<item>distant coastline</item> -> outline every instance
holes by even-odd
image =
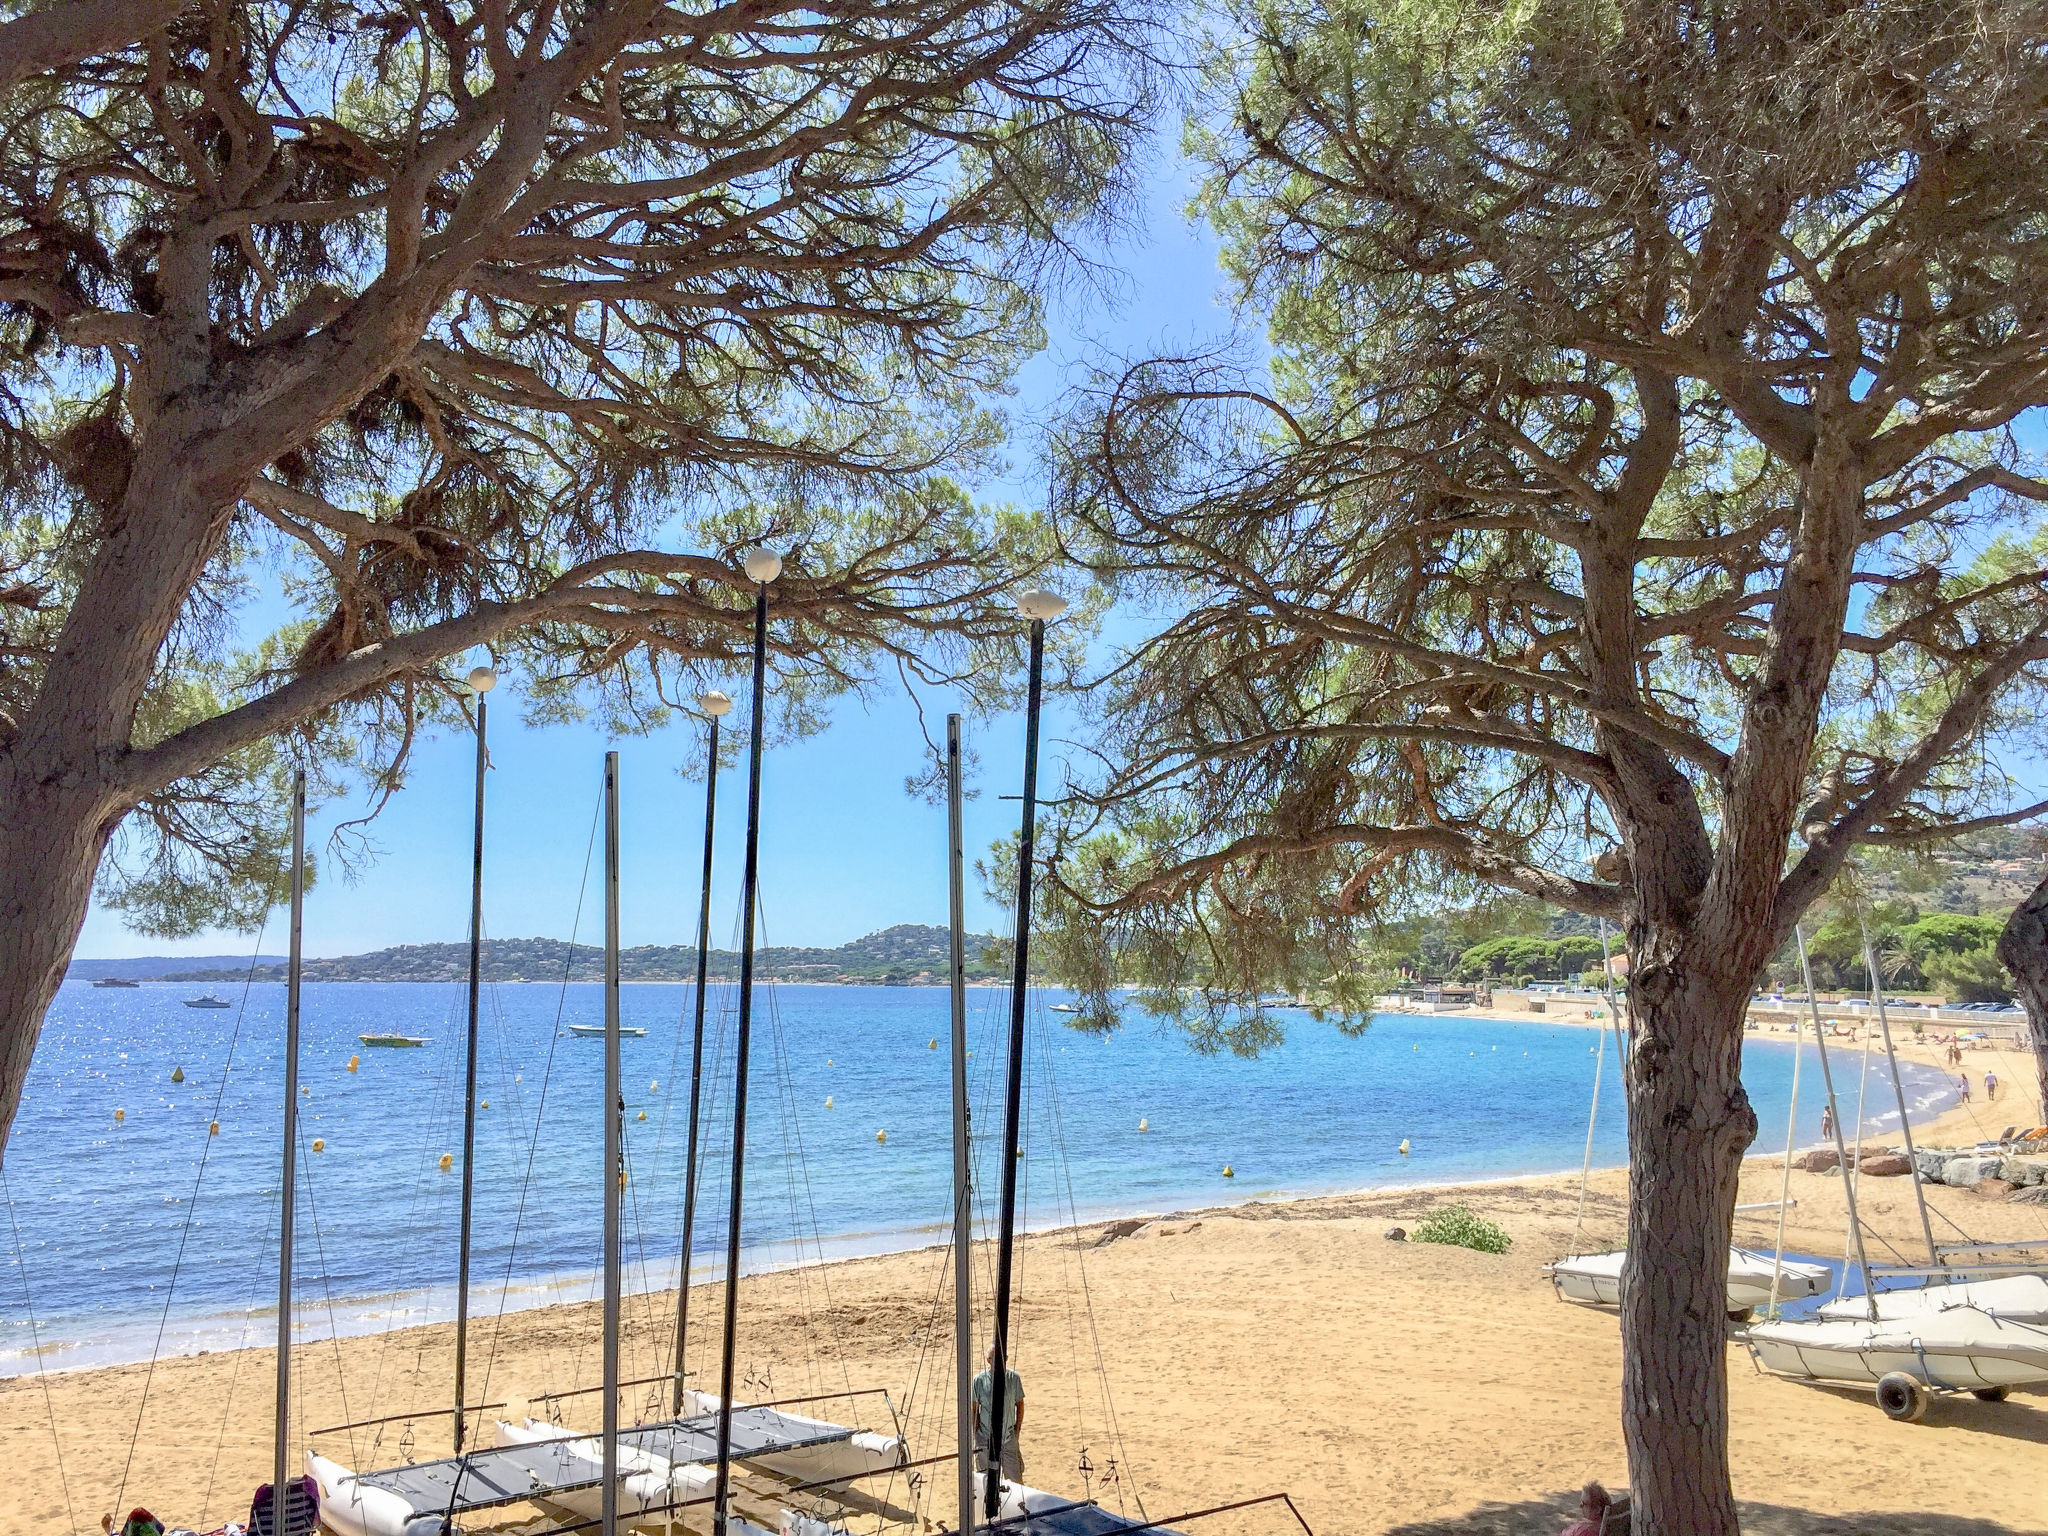
[[[834,948],[775,946],[757,950],[755,970],[759,979],[786,984],[933,986],[945,981],[949,954],[949,930],[931,925],[904,924],[891,927]],[[454,982],[468,976],[468,945],[460,942],[398,946],[359,955],[304,960],[305,982]],[[483,979],[493,983],[597,982],[603,979],[604,952],[600,946],[542,938],[487,940],[482,947]],[[279,982],[285,979],[284,957],[264,955],[242,960],[206,956],[183,962],[159,957],[131,960],[85,960],[74,962],[66,979],[97,980],[112,976],[183,983]],[[699,957],[694,946],[647,946],[624,949],[620,955],[621,980],[628,983],[689,982],[695,979]],[[994,981],[1008,974],[999,941],[990,935],[969,935],[965,967],[970,981]],[[736,951],[710,950],[707,971],[714,980],[737,980],[740,968]]]

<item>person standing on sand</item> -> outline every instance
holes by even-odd
[[[1970,1081],[1967,1073],[1959,1074],[1959,1082],[1962,1102],[1967,1103],[1971,1102],[1971,1094]]]
[[[1001,1475],[1013,1482],[1022,1482],[1023,1468],[1019,1438],[1024,1409],[1024,1388],[1018,1372],[1005,1365],[1004,1406],[1006,1423],[1001,1444]],[[995,1353],[992,1345],[987,1356],[988,1365],[973,1379],[971,1388],[976,1469],[986,1472],[993,1419],[993,1368]]]
[[[1998,1080],[1994,1071],[1987,1071],[1985,1075],[1985,1089],[1987,1101],[1996,1099],[1998,1084]]]

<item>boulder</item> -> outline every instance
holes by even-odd
[[[2004,1159],[2000,1157],[1961,1156],[1950,1160],[1944,1170],[1942,1182],[1955,1187],[1971,1188],[1987,1179],[1997,1179]]]
[[[2030,1187],[2048,1181],[2048,1164],[2038,1157],[2007,1156],[2002,1161],[1998,1177],[2018,1188]]]
[[[1876,1177],[1891,1177],[1908,1175],[1914,1166],[1909,1159],[1899,1154],[1885,1153],[1864,1155],[1858,1163],[1859,1172]]]
[[[1945,1170],[1953,1154],[1937,1150],[1922,1148],[1916,1150],[1916,1160],[1922,1180],[1933,1183],[1945,1183]]]
[[[2011,1193],[2008,1198],[2011,1202],[2048,1205],[2048,1183],[2042,1183]]]
[[[1159,1219],[1144,1224],[1132,1235],[1142,1238],[1182,1235],[1197,1230],[1201,1224],[1199,1220],[1181,1220]]]
[[[1384,1234],[1386,1240],[1396,1242],[1406,1242],[1408,1234],[1405,1229],[1399,1226],[1394,1226],[1387,1229]]]
[[[2003,1198],[2013,1192],[2013,1186],[2002,1179],[1994,1178],[1982,1178],[1971,1188],[1979,1195],[1990,1198]]]
[[[1840,1155],[1832,1148],[1814,1149],[1805,1155],[1800,1164],[1804,1171],[1817,1174],[1835,1171],[1840,1165]]]

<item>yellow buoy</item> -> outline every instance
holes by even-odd
[[[825,1107],[829,1109],[833,1107],[833,1097],[828,1095],[825,1100]]]
[[[828,1058],[827,1064],[829,1068],[835,1064],[832,1058]]]
[[[117,1124],[125,1121],[125,1109],[117,1107],[114,1112],[114,1118]]]
[[[209,1123],[209,1136],[217,1136],[220,1132],[220,1124],[217,1120]]]
[[[358,1071],[360,1063],[360,1055],[352,1055],[347,1065],[347,1071],[354,1073]]]
[[[935,1037],[928,1042],[928,1048],[935,1051],[937,1048],[937,1042]]]
[[[1137,1128],[1141,1132],[1148,1131],[1149,1125],[1147,1119],[1141,1118]]]
[[[1417,1044],[1412,1047],[1413,1051],[1419,1052],[1419,1044]]]
[[[484,1099],[480,1104],[480,1109],[488,1109],[490,1106],[490,1101]]]
[[[324,1152],[325,1140],[316,1138],[312,1143],[312,1150],[316,1153]]]
[[[1410,1155],[1410,1139],[1404,1138],[1400,1143],[1397,1150],[1402,1155]]]
[[[181,1066],[175,1066],[170,1079],[174,1083],[181,1083],[185,1081],[185,1076]]]
[[[649,1093],[658,1092],[658,1080],[650,1080]]]
[[[1234,1178],[1234,1170],[1232,1166],[1226,1164],[1222,1170],[1222,1176],[1226,1178]]]
[[[304,1086],[301,1090],[303,1096],[310,1097],[311,1095],[311,1090],[309,1086]]]
[[[645,1122],[647,1118],[647,1113],[643,1110],[638,1113],[637,1119],[641,1122]]]
[[[440,1156],[439,1163],[440,1171],[447,1172],[453,1167],[453,1158],[451,1153],[444,1153]]]
[[[878,1130],[876,1134],[876,1139],[878,1144],[887,1142],[887,1135],[886,1130]]]

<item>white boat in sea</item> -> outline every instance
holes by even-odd
[[[2013,1321],[1973,1307],[1954,1306],[1909,1319],[1848,1319],[1782,1320],[1755,1324],[1746,1331],[1746,1342],[1759,1366],[1777,1374],[1816,1382],[1875,1386],[1879,1405],[1890,1417],[1910,1421],[1922,1416],[1931,1392],[1967,1392],[1991,1402],[2004,1398],[2013,1387],[2048,1384],[2048,1328]]]
[[[1832,1282],[1833,1273],[1826,1265],[1786,1259],[1779,1266],[1772,1255],[1731,1246],[1729,1259],[1727,1309],[1732,1318],[1742,1319],[1755,1309],[1768,1306],[1772,1301],[1774,1272],[1778,1301],[1806,1299],[1823,1293]],[[1599,1253],[1567,1256],[1545,1267],[1559,1295],[1565,1299],[1599,1306],[1619,1306],[1620,1277],[1626,1249]]]
[[[431,1041],[426,1037],[415,1037],[394,1033],[363,1033],[356,1037],[363,1046],[371,1048],[419,1048],[428,1045]]]
[[[233,1004],[212,994],[207,994],[197,998],[184,1000],[184,1006],[195,1009],[222,1010],[231,1008]]]
[[[571,1024],[567,1026],[569,1034],[585,1038],[604,1038],[608,1029],[602,1024]],[[643,1027],[619,1025],[618,1032],[622,1038],[632,1038],[645,1037],[649,1031]]]
[[[2002,1320],[2048,1327],[2048,1279],[2031,1273],[1977,1281],[1959,1281],[1877,1291],[1875,1301],[1880,1321],[1907,1321],[1934,1316],[1960,1306],[1975,1309]],[[1824,1320],[1870,1321],[1870,1304],[1864,1296],[1845,1296],[1826,1302],[1817,1309],[1817,1315]]]

